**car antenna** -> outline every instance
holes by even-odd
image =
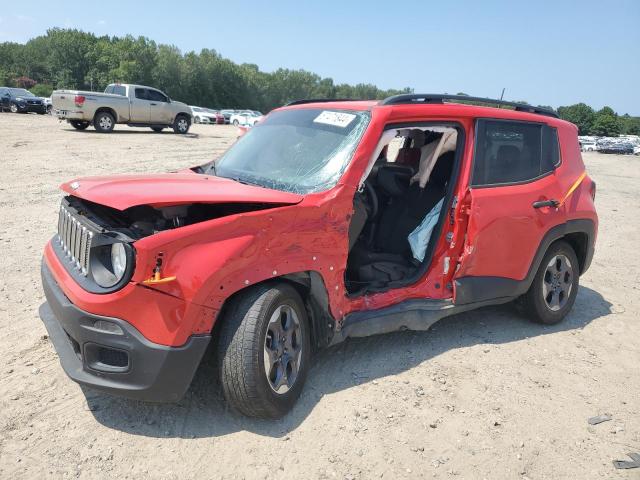
[[[502,92],[500,97],[500,101],[502,102],[504,95],[505,91],[505,87],[503,87]],[[500,103],[499,108],[503,107],[502,106]]]

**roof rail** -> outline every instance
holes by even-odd
[[[284,106],[289,106],[305,104],[312,103],[339,102],[357,101],[353,99],[343,98],[319,98],[317,99],[302,99],[289,102]]]
[[[381,101],[378,105],[387,105],[410,104],[422,103],[431,104],[443,104],[446,100],[455,102],[458,101],[463,101],[479,102],[492,105],[497,105],[498,107],[507,106],[512,107],[517,111],[533,113],[558,118],[558,114],[552,110],[541,107],[536,107],[531,105],[494,99],[463,95],[433,94],[402,94],[389,97]]]

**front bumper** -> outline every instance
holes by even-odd
[[[120,319],[92,314],[79,309],[66,297],[58,285],[44,261],[41,270],[43,286],[47,302],[40,307],[40,314],[59,357],[62,367],[69,377],[76,382],[110,394],[152,402],[174,402],[179,400],[187,390],[211,339],[210,335],[191,336],[182,347],[169,347],[151,342],[129,323]],[[120,328],[121,333],[113,333],[96,327],[96,321],[105,321]]]
[[[15,105],[17,105],[19,112],[31,112],[42,113],[46,112],[46,106],[43,104],[27,104],[29,103],[22,104],[18,103]]]

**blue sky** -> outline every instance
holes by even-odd
[[[66,1],[35,0],[30,2],[7,2],[0,11],[0,41],[24,42],[54,26],[79,28],[101,35],[143,35],[162,43],[174,44],[184,51],[212,48],[236,62],[256,63],[263,70],[270,71],[279,67],[310,70],[337,82],[372,83],[384,88],[412,86],[417,92],[434,93],[463,91],[471,95],[497,97],[506,86],[505,98],[558,106],[584,101],[597,109],[607,104],[618,112],[640,115],[640,0],[578,1],[471,1],[443,2],[406,0],[402,2],[348,1],[207,1],[110,1],[105,3]]]

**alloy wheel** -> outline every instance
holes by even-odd
[[[563,308],[566,304],[571,294],[574,280],[574,273],[572,264],[564,254],[558,254],[552,258],[548,264],[543,277],[543,281],[542,290],[546,307],[553,311],[557,311]]]
[[[182,118],[178,120],[178,124],[177,124],[179,132],[186,132],[188,128],[188,123],[186,119]]]
[[[267,328],[264,345],[264,368],[268,383],[274,392],[278,394],[283,394],[289,391],[295,383],[301,366],[302,352],[302,334],[299,317],[295,309],[288,305],[281,305],[275,310],[270,319]]]
[[[112,125],[112,122],[110,117],[105,115],[99,119],[99,124],[102,129],[107,130],[111,129]]]

